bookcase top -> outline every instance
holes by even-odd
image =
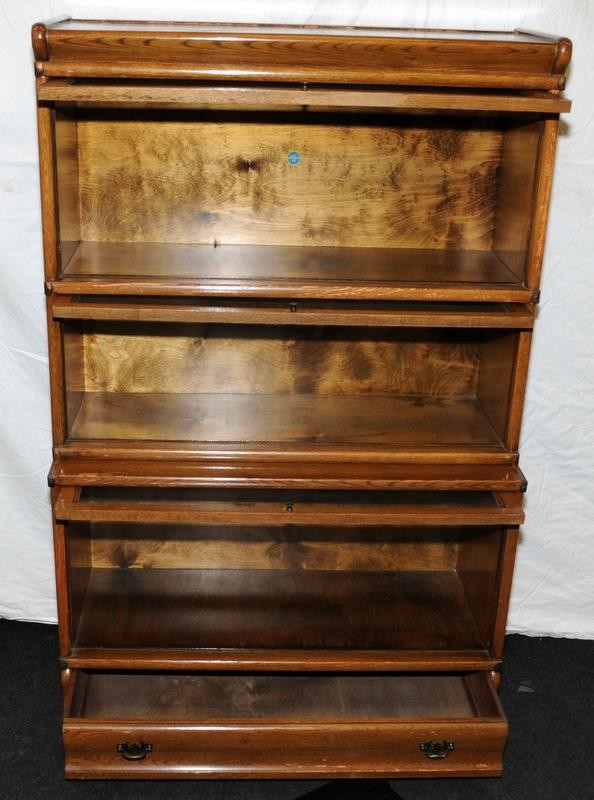
[[[62,18],[33,25],[32,34],[37,74],[43,77],[137,79],[160,79],[366,85],[435,86],[473,88],[530,90],[557,90],[564,87],[564,75],[571,56],[571,42],[566,38],[527,31],[506,32],[384,28],[173,22],[107,21]]]

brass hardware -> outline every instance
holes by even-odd
[[[438,741],[440,742],[428,741],[420,744],[420,750],[424,752],[428,759],[442,759],[447,757],[449,753],[455,749],[454,743],[449,741]]]
[[[293,512],[293,502],[287,502],[286,505],[286,511],[289,512]]]
[[[141,742],[124,742],[118,744],[116,750],[121,754],[124,759],[134,761],[138,761],[142,760],[146,757],[147,753],[152,752],[153,747],[151,743]]]
[[[289,305],[291,313],[292,312],[297,312],[298,308],[298,303],[296,302],[291,302]]]

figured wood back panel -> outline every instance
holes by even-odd
[[[102,241],[311,245],[486,250],[492,246],[497,180],[503,137],[500,122],[469,118],[384,119],[376,117],[289,114],[233,115],[164,111],[87,113],[78,121],[78,152],[82,239]]]
[[[89,331],[84,334],[84,379],[86,392],[186,393],[362,395],[371,394],[447,397],[475,397],[478,378],[480,333],[460,330],[376,329],[263,326],[183,325],[87,323]]]

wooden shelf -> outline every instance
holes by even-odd
[[[261,443],[351,446],[381,445],[394,448],[416,446],[458,447],[482,447],[503,450],[503,446],[478,401],[472,398],[436,398],[373,396],[272,395],[176,394],[88,392],[83,395],[80,408],[71,428],[70,439],[185,441],[217,443]]]
[[[479,650],[485,646],[466,600],[462,583],[454,570],[390,572],[258,570],[184,569],[103,569],[92,569],[74,646],[115,648],[122,644],[134,648],[215,648],[352,649]]]
[[[170,244],[146,242],[121,243],[81,241],[63,270],[62,278],[50,284],[53,292],[65,294],[190,295],[284,297],[395,300],[440,300],[514,302],[530,302],[534,295],[495,252],[488,250],[467,251],[360,247],[343,247]]]

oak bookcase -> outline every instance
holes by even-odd
[[[508,727],[496,694],[525,480],[518,467],[518,444],[533,322],[539,284],[559,114],[570,109],[561,92],[572,46],[568,40],[542,34],[60,20],[34,26],[54,448],[51,470],[67,776],[77,778],[198,778],[463,776],[500,774]]]

